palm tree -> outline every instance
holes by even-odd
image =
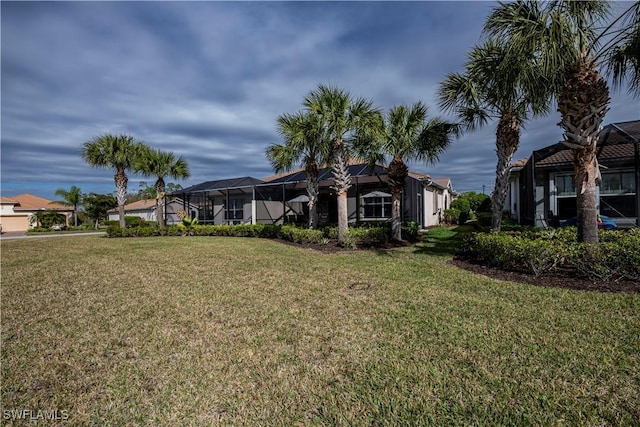
[[[453,111],[467,129],[472,130],[487,123],[491,119],[497,119],[496,140],[496,151],[498,157],[494,190],[492,197],[492,230],[496,231],[500,230],[503,210],[508,188],[509,172],[510,163],[519,145],[521,128],[530,115],[542,115],[548,112],[547,101],[549,94],[541,83],[546,81],[542,69],[534,60],[533,55],[524,50],[516,51],[510,50],[508,46],[493,39],[487,39],[480,45],[475,47],[470,51],[464,74],[454,73],[448,74],[440,86],[438,95],[441,108],[449,111]]]
[[[277,120],[278,131],[285,140],[285,144],[271,144],[266,151],[266,155],[276,173],[291,170],[296,163],[302,162],[307,178],[307,187],[309,214],[309,228],[316,228],[318,223],[317,205],[319,190],[319,165],[327,163],[330,157],[330,143],[327,139],[318,116],[308,113],[300,113],[294,115],[288,114],[281,115]]]
[[[333,188],[336,192],[338,212],[338,243],[342,244],[348,227],[347,193],[351,185],[351,176],[348,169],[350,157],[357,147],[362,147],[375,140],[381,121],[381,112],[372,106],[372,102],[363,98],[353,98],[349,92],[334,87],[330,87],[320,84],[318,88],[307,95],[304,101],[304,105],[308,112],[318,118],[322,124],[323,131],[331,145],[331,165],[334,183]]]
[[[574,150],[574,160],[578,222],[578,240],[590,243],[598,243],[596,193],[596,180],[600,177],[596,156],[596,145],[610,101],[608,84],[599,71],[606,63],[606,59],[623,65],[612,69],[618,72],[613,83],[622,83],[624,74],[631,74],[631,89],[637,88],[639,65],[637,44],[640,21],[640,3],[636,3],[608,25],[604,25],[610,14],[611,2],[598,0],[580,1],[559,0],[550,2],[541,2],[518,0],[511,3],[504,3],[494,10],[485,24],[485,30],[488,34],[508,41],[513,50],[534,51],[553,77],[543,84],[553,89],[561,116],[560,126],[563,130],[564,144]],[[625,56],[615,55],[614,52],[630,54],[631,61],[621,61]],[[624,50],[624,46],[635,46],[635,55],[632,50]]]
[[[190,174],[187,162],[182,156],[176,158],[172,152],[167,152],[147,147],[143,147],[134,162],[133,167],[136,173],[141,173],[143,176],[156,178],[155,186],[156,190],[156,210],[159,228],[164,230],[165,226],[164,210],[166,191],[164,178],[169,177],[176,179],[181,179],[188,178]]]
[[[77,227],[78,223],[77,212],[78,206],[82,204],[83,195],[80,188],[74,185],[73,184],[68,191],[62,188],[58,188],[55,192],[55,195],[62,197],[62,200],[53,202],[51,203],[57,203],[62,204],[68,206],[73,206],[74,216],[74,226]]]
[[[384,126],[383,135],[375,157],[391,157],[388,169],[388,181],[392,196],[392,239],[402,241],[401,228],[401,199],[405,181],[408,175],[408,168],[405,161],[421,161],[434,162],[452,141],[451,137],[459,135],[459,124],[449,123],[437,118],[427,119],[427,107],[421,102],[417,102],[410,108],[403,105],[394,107],[386,115]]]
[[[124,205],[126,202],[126,198],[128,178],[125,172],[130,169],[142,146],[142,144],[130,136],[121,134],[117,135],[107,134],[95,137],[91,140],[83,144],[81,151],[82,158],[91,166],[99,168],[108,168],[115,169],[114,181],[117,191],[117,198],[119,213],[119,221],[121,229],[126,227],[124,216]]]

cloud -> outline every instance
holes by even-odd
[[[260,178],[273,173],[263,153],[268,144],[280,142],[276,129],[277,115],[300,111],[304,97],[320,83],[340,86],[355,95],[370,98],[379,109],[424,100],[432,116],[441,116],[434,98],[439,83],[447,72],[460,71],[469,48],[478,41],[484,20],[494,2],[7,2],[2,4],[2,110],[1,160],[3,196],[29,191],[51,199],[56,188],[78,185],[86,192],[113,192],[113,171],[89,168],[80,158],[80,144],[102,133],[126,133],[155,146],[186,157],[193,175],[183,186],[209,180],[248,175]],[[477,190],[493,184],[495,157],[495,126],[489,125],[456,141],[435,165],[415,164],[411,167],[433,176],[451,176],[455,188]],[[557,142],[561,136],[555,115],[528,124],[516,157],[526,157],[534,149]],[[608,121],[637,120],[638,106],[626,94],[614,94]],[[129,187],[137,189],[137,181],[151,181],[132,174]]]

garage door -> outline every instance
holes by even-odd
[[[0,216],[0,223],[2,226],[2,232],[21,231],[26,231],[29,227],[29,223],[28,214],[23,216]]]

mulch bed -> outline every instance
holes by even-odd
[[[463,269],[488,277],[501,280],[525,283],[546,287],[556,287],[588,291],[623,293],[640,293],[640,283],[627,280],[612,281],[592,280],[576,277],[571,271],[559,272],[555,275],[537,276],[520,272],[508,271],[473,263],[455,256],[449,263]],[[327,244],[313,243],[295,243],[284,240],[277,240],[283,243],[299,247],[311,249],[328,254],[358,250],[381,250],[413,245],[416,242],[391,242],[373,247],[353,249],[339,246],[334,240]]]
[[[507,271],[496,268],[478,264],[472,263],[466,260],[456,257],[449,262],[460,268],[495,279],[508,281],[529,283],[537,286],[565,288],[588,291],[624,293],[640,293],[640,283],[626,280],[614,281],[591,280],[577,277],[569,272],[559,272],[555,275],[536,276],[532,274],[528,274],[519,272]]]
[[[315,250],[324,253],[352,252],[358,250],[381,250],[390,249],[408,246],[412,246],[416,242],[405,241],[399,242],[391,241],[385,244],[379,244],[374,246],[353,248],[339,246],[336,241],[331,241],[327,244],[317,243],[297,243],[281,239],[274,239],[279,242],[301,248],[306,248]]]

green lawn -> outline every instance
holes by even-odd
[[[97,236],[1,241],[2,405],[3,425],[12,425],[6,411],[18,409],[66,411],[65,425],[248,425],[279,426],[310,425],[490,425],[638,425],[640,418],[640,294],[607,294],[538,287],[489,279],[449,266],[446,249],[433,255],[434,242],[386,251],[347,251],[328,255],[273,241],[244,238],[186,237],[109,239]],[[13,425],[34,425],[21,421]]]

